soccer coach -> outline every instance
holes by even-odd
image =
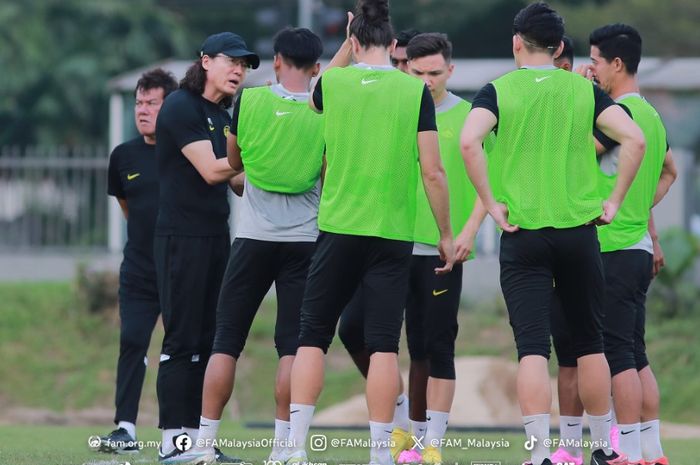
[[[166,462],[181,452],[174,447],[173,438],[183,431],[195,439],[201,410],[203,377],[213,342],[217,299],[230,248],[228,217],[227,183],[237,172],[230,167],[226,155],[226,140],[232,120],[226,110],[231,106],[234,95],[244,80],[248,69],[259,67],[259,57],[248,50],[242,38],[230,31],[209,36],[202,45],[198,59],[187,71],[178,89],[166,99],[156,122],[156,154],[160,185],[159,208],[154,241],[154,257],[165,333],[161,353],[157,384],[160,415],[159,426],[164,432],[159,460]]]

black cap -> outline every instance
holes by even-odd
[[[230,32],[222,32],[209,36],[203,43],[200,50],[200,56],[207,55],[213,57],[218,54],[223,54],[232,57],[245,57],[253,69],[257,69],[260,63],[260,59],[258,55],[248,50],[245,41],[237,34]]]

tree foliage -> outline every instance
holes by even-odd
[[[558,0],[550,2],[565,18],[567,32],[574,38],[578,54],[588,55],[588,36],[592,30],[602,25],[619,22],[631,25],[638,29],[643,39],[643,52],[645,56],[671,57],[682,56],[698,56],[700,41],[700,31],[697,26],[700,22],[700,3],[696,0],[625,0],[605,1],[581,0],[575,1]]]
[[[3,72],[0,82],[0,145],[105,143],[107,134],[108,100],[106,81],[115,75],[168,58],[192,58],[203,38],[212,33],[229,30],[242,34],[250,46],[270,57],[270,39],[277,29],[297,23],[297,0],[3,0],[0,4],[0,66]],[[587,39],[592,28],[611,22],[627,22],[639,28],[644,40],[644,55],[665,56],[697,56],[700,40],[700,1],[694,0],[551,0],[565,18],[568,32],[574,37],[578,54],[588,54]],[[423,31],[440,31],[448,33],[453,42],[456,57],[511,57],[511,19],[530,0],[392,0],[389,5],[396,30],[413,27]],[[329,54],[344,34],[344,11],[355,8],[356,0],[317,0],[315,29],[327,41]]]
[[[106,81],[115,74],[180,53],[185,44],[179,21],[169,11],[155,7],[154,2],[146,0],[129,1],[117,0],[84,1],[74,0],[11,0],[0,3],[0,67],[4,70],[0,85],[0,144],[79,144],[105,141],[108,114]]]

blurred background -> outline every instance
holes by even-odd
[[[0,355],[0,422],[88,422],[110,424],[118,346],[117,273],[126,229],[116,202],[105,194],[108,156],[113,146],[136,135],[133,120],[133,88],[142,71],[159,64],[181,77],[207,35],[227,30],[239,33],[264,60],[260,70],[250,71],[246,85],[258,85],[275,78],[271,70],[272,36],[288,25],[310,27],[325,40],[325,60],[332,56],[344,37],[346,14],[356,3],[352,0],[6,0],[0,2]],[[654,282],[649,299],[649,348],[662,388],[663,416],[675,422],[700,424],[700,356],[697,351],[700,328],[699,254],[700,218],[700,3],[696,0],[562,0],[550,2],[565,17],[568,34],[575,40],[576,65],[587,61],[589,31],[610,22],[626,22],[638,28],[644,40],[640,79],[643,93],[663,116],[680,175],[669,196],[654,210],[668,264]],[[453,42],[456,70],[449,87],[468,100],[487,82],[512,69],[511,19],[527,2],[516,0],[395,0],[390,4],[395,31],[407,28],[446,32]],[[498,285],[497,232],[488,221],[480,232],[479,257],[466,266],[459,354],[513,361],[515,354]],[[268,300],[251,334],[240,379],[244,381],[232,400],[231,416],[244,419],[270,418],[275,355],[271,343],[274,303]],[[340,350],[330,360],[329,382],[319,407],[329,406],[362,391],[362,381]],[[153,423],[157,411],[154,392],[155,365],[151,363],[142,402],[143,416]],[[154,335],[152,360],[157,360],[160,332]]]

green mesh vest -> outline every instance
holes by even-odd
[[[654,197],[662,169],[666,151],[666,132],[660,117],[654,108],[646,100],[636,95],[622,98],[618,103],[624,104],[630,111],[633,119],[641,129],[645,137],[647,146],[639,169],[613,222],[609,225],[598,227],[598,234],[602,252],[607,252],[619,250],[632,246],[642,240],[648,229],[648,222]],[[617,176],[616,172],[607,174],[599,170],[601,196],[608,197],[614,188]]]
[[[289,100],[276,95],[268,86],[243,90],[239,116],[237,141],[239,145],[247,179],[254,185],[266,191],[293,194],[305,192],[312,188],[318,181],[321,169],[324,149],[323,132],[323,117],[310,109],[307,102]]]
[[[602,201],[597,188],[598,169],[592,132],[594,121],[594,96],[592,83],[576,74],[560,70],[518,69],[492,82],[497,92],[499,114],[496,142],[489,156],[489,175],[496,178],[492,183],[497,201],[507,204],[509,211],[509,222],[525,229],[538,229],[547,227],[568,228],[583,225],[602,214]]]
[[[421,99],[424,83],[397,70],[375,70],[356,67],[330,69],[324,73],[322,83],[327,165],[318,218],[320,230],[335,233],[379,237],[398,240],[412,241],[415,219],[418,167],[417,130]]]
[[[460,136],[463,125],[472,105],[468,102],[464,100],[446,111],[436,113],[441,159],[447,175],[449,191],[451,223],[454,235],[459,234],[470,215],[477,197],[476,191],[467,176],[460,148]],[[415,242],[433,245],[437,245],[439,241],[439,231],[427,198],[423,183],[419,181],[417,185],[417,204],[415,234]]]

